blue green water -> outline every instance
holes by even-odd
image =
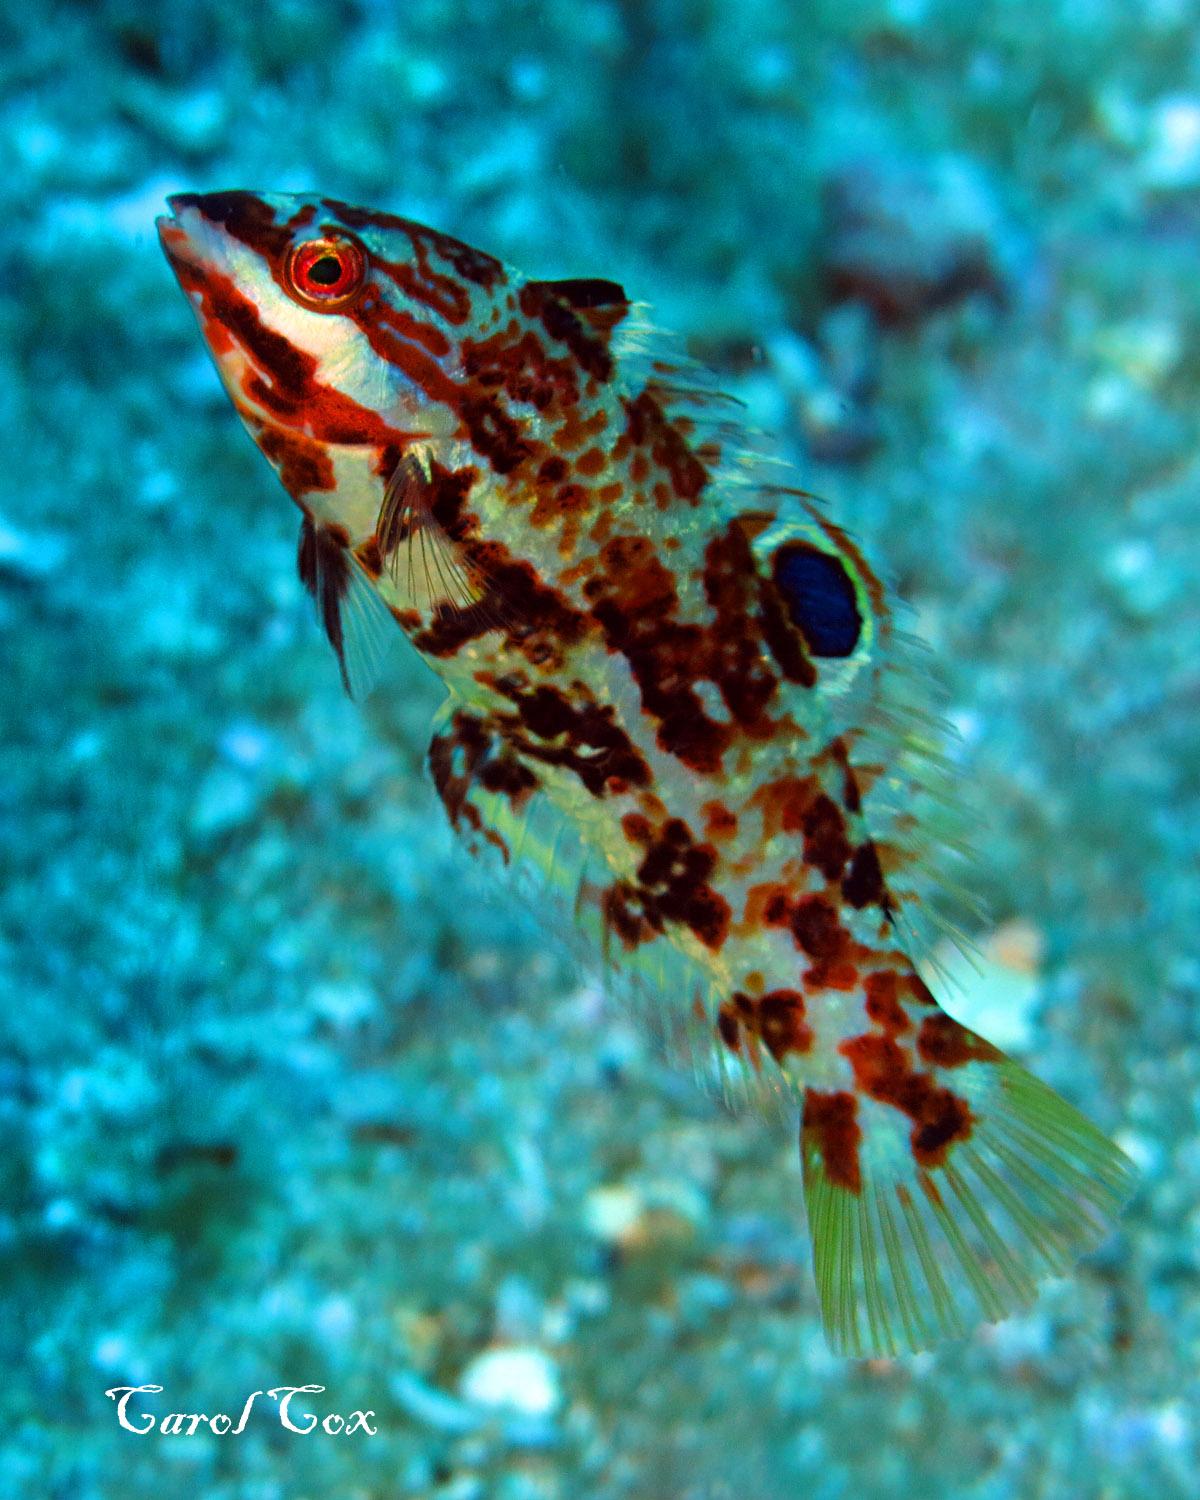
[[[1200,1339],[1198,521],[1200,25],[1187,3],[733,0],[439,0],[177,4],[106,0],[9,8],[0,20],[0,140],[7,184],[0,236],[0,662],[0,1496],[121,1499],[782,1500],[786,1497],[1179,1497],[1196,1495]],[[791,1125],[726,1114],[663,1064],[631,1023],[516,910],[474,888],[422,767],[439,685],[398,643],[385,685],[361,709],[348,701],[295,574],[295,513],[221,394],[151,228],[167,191],[226,187],[314,189],[423,218],[537,275],[617,278],[712,365],[909,599],[947,691],[961,806],[945,824],[974,844],[985,920],[953,908],[994,959],[973,995],[1025,1060],[1125,1145],[1144,1177],[1117,1235],[1026,1315],[933,1354],[871,1365],[834,1361],[819,1336]],[[238,1414],[261,1391],[241,1433],[138,1434],[121,1427],[109,1389],[162,1385],[140,1411]],[[373,1414],[375,1433],[285,1430],[269,1389],[308,1384],[294,1411]]]

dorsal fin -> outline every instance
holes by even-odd
[[[789,680],[781,689],[782,697],[810,691],[788,668],[787,643],[793,631],[805,640],[799,666],[816,666],[831,731],[830,750],[854,784],[895,905],[891,915],[917,965],[937,972],[936,943],[944,937],[968,953],[971,945],[949,920],[949,912],[969,913],[982,923],[983,913],[963,887],[963,875],[973,856],[963,840],[951,763],[945,758],[954,741],[953,728],[937,716],[944,695],[930,672],[925,644],[895,627],[894,605],[852,539],[829,521],[812,495],[778,485],[759,485],[755,495],[777,507],[773,523],[755,533],[752,545],[762,578],[773,585],[763,604],[775,601],[779,618],[767,644]]]
[[[532,281],[528,285],[550,294],[565,302],[579,318],[596,333],[607,334],[626,316],[630,305],[629,299],[620,283],[598,278],[565,278],[567,279]]]
[[[628,305],[629,299],[620,283],[598,278],[568,278],[564,279],[539,281],[532,284],[542,287],[567,301],[575,310],[594,309],[615,304]]]

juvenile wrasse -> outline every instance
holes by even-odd
[[[912,845],[902,805],[925,731],[905,708],[897,638],[884,592],[853,542],[803,492],[765,481],[744,455],[735,408],[685,362],[661,355],[619,285],[605,280],[530,281],[487,254],[410,220],[312,195],[177,194],[157,228],[235,408],[302,513],[298,564],[352,694],[368,689],[384,645],[398,626],[449,688],[428,753],[434,783],[456,830],[518,885],[571,890],[571,917],[665,1043],[723,1079],[727,1092],[796,1100],[808,1220],[824,1327],[834,1350],[859,1355],[918,1350],[1029,1303],[1037,1285],[1101,1239],[1132,1187],[1131,1164],[1083,1116],[1025,1070],[943,1012],[912,962]]]

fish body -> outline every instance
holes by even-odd
[[[1029,1302],[1040,1277],[1061,1272],[1102,1234],[1132,1185],[1128,1162],[1085,1118],[994,1047],[944,1014],[911,958],[912,844],[887,795],[906,788],[921,721],[904,715],[897,638],[885,592],[854,543],[802,492],[768,480],[746,453],[732,404],[684,361],[663,354],[616,282],[528,280],[491,256],[410,220],[316,196],[227,193],[175,196],[159,235],[236,409],[302,513],[299,566],[352,693],[368,687],[384,642],[399,628],[449,688],[428,753],[434,783],[456,830],[517,883],[535,871],[549,890],[569,888],[572,916],[666,1042],[722,1076],[727,1090],[794,1098],[822,1318],[834,1349],[856,1355],[918,1349]]]

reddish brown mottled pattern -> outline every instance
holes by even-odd
[[[532,688],[510,675],[502,678],[487,677],[487,685],[514,704],[516,715],[497,713],[494,717],[513,746],[529,759],[571,771],[592,796],[599,797],[630,788],[650,785],[652,778],[649,766],[626,732],[617,723],[611,707],[587,699],[574,703],[557,687],[544,684]]]
[[[669,474],[673,494],[696,505],[709,478],[704,466],[694,455],[678,428],[666,419],[661,404],[647,391],[626,404],[628,421],[627,432],[634,447],[646,447],[656,463]]]
[[[862,1183],[859,1150],[862,1139],[862,1132],[857,1117],[857,1104],[853,1094],[847,1091],[826,1092],[810,1088],[805,1091],[801,1127],[802,1141],[811,1142],[820,1157],[825,1175],[831,1184],[857,1194],[861,1192]]]
[[[461,711],[454,715],[449,733],[433,737],[429,752],[429,763],[436,788],[456,829],[462,819],[499,848],[507,864],[510,852],[503,839],[486,825],[469,798],[476,783],[486,790],[506,796],[517,814],[521,812],[539,784],[536,777],[518,756],[491,735],[483,722],[474,715]],[[461,759],[461,769],[455,770],[456,751]]]
[[[819,1007],[834,997],[861,995],[861,1031],[839,1044],[854,1087],[805,1091],[803,1131],[834,1185],[860,1192],[862,1121],[855,1090],[905,1116],[916,1162],[935,1167],[973,1128],[969,1107],[935,1072],[1000,1055],[942,1014],[905,957],[884,943],[894,909],[880,856],[862,821],[862,798],[878,768],[852,764],[853,734],[828,736],[796,700],[819,702],[821,675],[770,571],[751,548],[775,514],[751,510],[706,529],[702,513],[723,443],[700,423],[702,395],[684,416],[666,389],[676,374],[664,363],[641,390],[618,383],[611,333],[629,311],[622,288],[605,281],[528,282],[509,275],[499,261],[412,221],[327,200],[279,223],[271,207],[250,194],[191,200],[262,257],[280,286],[296,232],[360,233],[371,266],[364,291],[343,313],[390,368],[415,411],[437,408],[436,431],[470,445],[475,461],[456,469],[440,466],[428,433],[396,427],[393,414],[361,407],[318,379],[315,359],[272,330],[227,278],[176,265],[182,284],[201,295],[206,332],[216,353],[241,345],[252,362],[243,393],[269,418],[258,439],[296,500],[335,488],[328,444],[370,445],[380,479],[403,474],[357,556],[376,578],[420,527],[435,527],[476,598],[392,611],[427,657],[448,664],[469,646],[478,701],[435,738],[429,754],[435,782],[453,823],[508,849],[483,816],[481,792],[500,797],[519,815],[544,781],[569,777],[613,817],[621,870],[597,896],[610,939],[626,949],[684,932],[746,977],[713,1017],[720,1041],[760,1066],[764,1055],[787,1068],[812,1050]],[[339,601],[349,581],[346,532],[308,524],[300,564],[341,653]],[[880,623],[888,617],[881,590],[854,545],[799,497],[820,532],[794,546],[824,546],[864,588]],[[629,725],[604,698],[614,656],[634,683],[643,717]],[[675,758],[691,779],[655,778],[655,754]],[[749,796],[726,791],[760,761],[763,775]],[[505,517],[504,542],[488,524],[493,514]],[[514,524],[528,518],[528,547]]]
[[[911,1023],[899,999],[901,976],[892,969],[866,975],[863,983],[867,1015],[890,1036],[899,1035],[910,1029]]]
[[[601,381],[607,381],[612,375],[612,360],[605,342],[595,336],[565,298],[552,288],[552,284],[529,281],[521,288],[518,298],[520,309],[528,319],[541,321],[550,337],[566,345],[577,367]]]
[[[956,1068],[973,1061],[994,1062],[1001,1060],[1003,1056],[1000,1050],[939,1010],[924,1017],[917,1039],[917,1052],[924,1062],[944,1068]]]
[[[777,689],[777,680],[764,663],[752,610],[754,566],[746,537],[736,518],[706,548],[703,582],[714,619],[706,625],[678,621],[679,599],[674,576],[647,538],[622,534],[604,541],[597,554],[600,571],[589,577],[583,589],[612,649],[620,651],[628,660],[645,708],[657,718],[659,746],[702,775],[719,771],[724,754],[739,731],[751,740],[768,740],[776,728],[765,712]],[[716,684],[734,724],[719,723],[706,713],[694,685],[703,678]]]
[[[624,816],[622,826],[627,839],[645,851],[636,871],[636,881],[617,881],[608,895],[614,929],[627,947],[634,947],[664,930],[667,923],[677,923],[691,930],[707,947],[716,950],[723,945],[730,925],[730,905],[710,884],[719,863],[718,853],[710,843],[697,843],[685,821],[676,818],[668,819],[656,829],[643,814],[631,813]]]
[[[949,1089],[938,1085],[931,1074],[914,1069],[910,1052],[890,1036],[862,1035],[841,1043],[838,1050],[850,1062],[858,1088],[873,1098],[902,1111],[914,1122],[910,1137],[914,1158],[924,1167],[943,1165],[949,1146],[970,1136],[973,1120],[968,1104]]]
[[[463,373],[484,389],[503,390],[512,401],[527,402],[544,414],[557,404],[570,405],[579,400],[578,370],[571,360],[550,357],[537,335],[512,318],[504,328],[484,339],[465,339],[461,352]]]
[[[718,1033],[728,1048],[736,1052],[740,1050],[740,1028],[761,1039],[776,1062],[783,1063],[790,1054],[803,1055],[811,1049],[814,1035],[807,1021],[804,996],[795,990],[778,989],[755,998],[738,990],[718,1011]]]
[[[267,457],[277,465],[280,481],[289,494],[299,502],[306,493],[333,491],[336,487],[336,476],[325,445],[301,434],[277,427],[264,426],[257,435],[259,446]]]

